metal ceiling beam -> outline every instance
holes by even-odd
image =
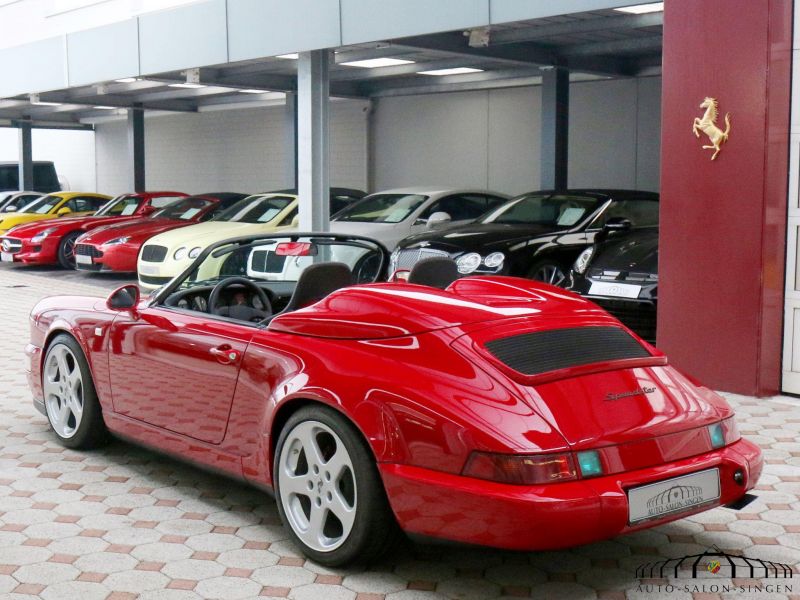
[[[116,108],[132,108],[136,100],[133,96],[104,95],[96,96],[92,98],[88,97],[83,101],[77,101],[64,92],[49,92],[41,95],[41,100],[52,102],[59,102],[63,104],[68,104],[83,105],[89,107],[99,105],[112,106]],[[143,109],[159,110],[173,112],[195,112],[196,108],[194,104],[186,101],[177,100],[145,104]]]
[[[60,122],[54,121],[50,122],[44,121],[31,121],[31,129],[47,129],[70,130],[86,130],[90,131],[94,130],[93,125],[70,122]],[[11,128],[18,128],[15,119],[7,123],[0,122],[0,127]],[[0,115],[0,119],[5,118]]]
[[[590,56],[585,59],[577,54],[570,57],[563,56],[560,48],[526,42],[513,45],[479,48],[470,47],[466,37],[459,32],[400,39],[401,44],[420,49],[432,50],[474,58],[490,59],[515,65],[564,66],[571,70],[593,74],[615,76],[630,76],[634,74],[629,65],[622,61],[607,57],[600,59]]]
[[[89,97],[108,94],[112,95],[123,94],[164,86],[163,82],[148,80],[141,80],[136,82],[126,83],[121,83],[113,82],[105,84],[95,84],[87,86],[83,86],[69,89],[66,92],[70,97],[75,98]],[[103,87],[106,94],[100,94],[98,90]]]
[[[334,61],[337,64],[362,60],[387,57],[396,57],[400,58],[414,51],[393,44],[384,42],[375,44],[371,47],[346,50],[335,52]]]
[[[452,83],[428,83],[415,79],[415,85],[396,87],[384,87],[377,89],[370,93],[370,98],[374,98],[445,93],[503,88],[524,87],[532,86],[541,84],[541,75],[515,78]]]
[[[634,29],[659,26],[663,26],[663,12],[638,15],[626,15],[598,18],[574,20],[568,22],[494,31],[490,32],[490,46],[533,41],[556,37],[623,29]]]
[[[647,52],[660,51],[662,47],[662,35],[641,37],[601,42],[596,42],[566,46],[559,49],[560,53],[568,57],[592,56],[601,55],[627,53],[642,53]]]

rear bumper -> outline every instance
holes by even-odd
[[[655,526],[737,500],[755,486],[764,465],[760,449],[749,441],[742,440],[720,450],[676,462],[631,472],[564,483],[538,486],[520,486],[501,484],[399,464],[380,464],[380,470],[391,505],[402,528],[408,533],[466,543],[518,550],[549,550],[591,543],[626,533]],[[628,523],[627,489],[715,467],[720,471],[721,495],[718,500],[695,509],[632,525]],[[733,482],[733,473],[741,469],[746,477],[742,485]]]

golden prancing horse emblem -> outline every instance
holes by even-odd
[[[700,138],[700,130],[707,135],[711,144],[702,146],[703,149],[714,149],[711,160],[715,159],[721,149],[721,145],[727,141],[731,127],[730,120],[730,113],[726,113],[725,118],[725,131],[721,130],[716,124],[718,113],[718,101],[714,98],[710,97],[706,97],[700,105],[700,108],[704,108],[705,112],[701,118],[695,117],[693,123],[693,132],[697,138]]]

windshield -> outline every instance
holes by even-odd
[[[513,199],[487,214],[480,222],[485,223],[512,224],[533,224],[544,225],[555,228],[565,228],[573,226],[596,210],[603,203],[601,199],[591,197],[567,195],[528,194]]]
[[[56,207],[59,203],[63,201],[62,197],[48,195],[33,201],[22,208],[19,212],[33,213],[38,214],[47,214]]]
[[[207,207],[213,203],[210,200],[198,197],[187,197],[168,206],[153,214],[153,217],[164,218],[176,220],[190,220]]]
[[[360,283],[375,282],[385,269],[385,253],[378,244],[371,240],[312,236],[271,236],[221,245],[206,255],[199,258],[189,273],[181,283],[178,289],[186,289],[202,285],[212,285],[222,279],[233,276],[244,277],[256,282],[295,283],[303,271],[312,264],[331,262],[345,263],[354,274],[354,281]]]
[[[94,216],[127,216],[132,215],[143,201],[142,198],[134,195],[127,194],[116,197],[109,202],[99,211]]]
[[[336,217],[336,221],[386,223],[398,223],[404,220],[429,198],[429,196],[413,194],[375,194],[359,201],[342,210]]]
[[[238,202],[214,218],[213,221],[220,221],[239,222],[256,224],[261,223],[267,223],[271,221],[290,204],[295,201],[295,198],[290,196],[273,196],[269,197],[257,196],[253,196],[244,199]]]

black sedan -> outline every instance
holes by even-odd
[[[584,250],[577,259],[569,278],[568,288],[592,300],[620,320],[648,342],[655,343],[658,275],[658,228],[645,228],[631,231],[623,237],[610,237],[605,241]]]
[[[526,277],[564,286],[571,266],[582,251],[593,243],[606,224],[628,221],[633,228],[658,226],[658,194],[644,191],[576,189],[558,192],[540,191],[523,194],[490,211],[471,224],[423,233],[409,237],[400,242],[391,259],[390,272],[401,274],[421,259],[434,256],[448,256],[457,261],[459,274],[501,274]]]

